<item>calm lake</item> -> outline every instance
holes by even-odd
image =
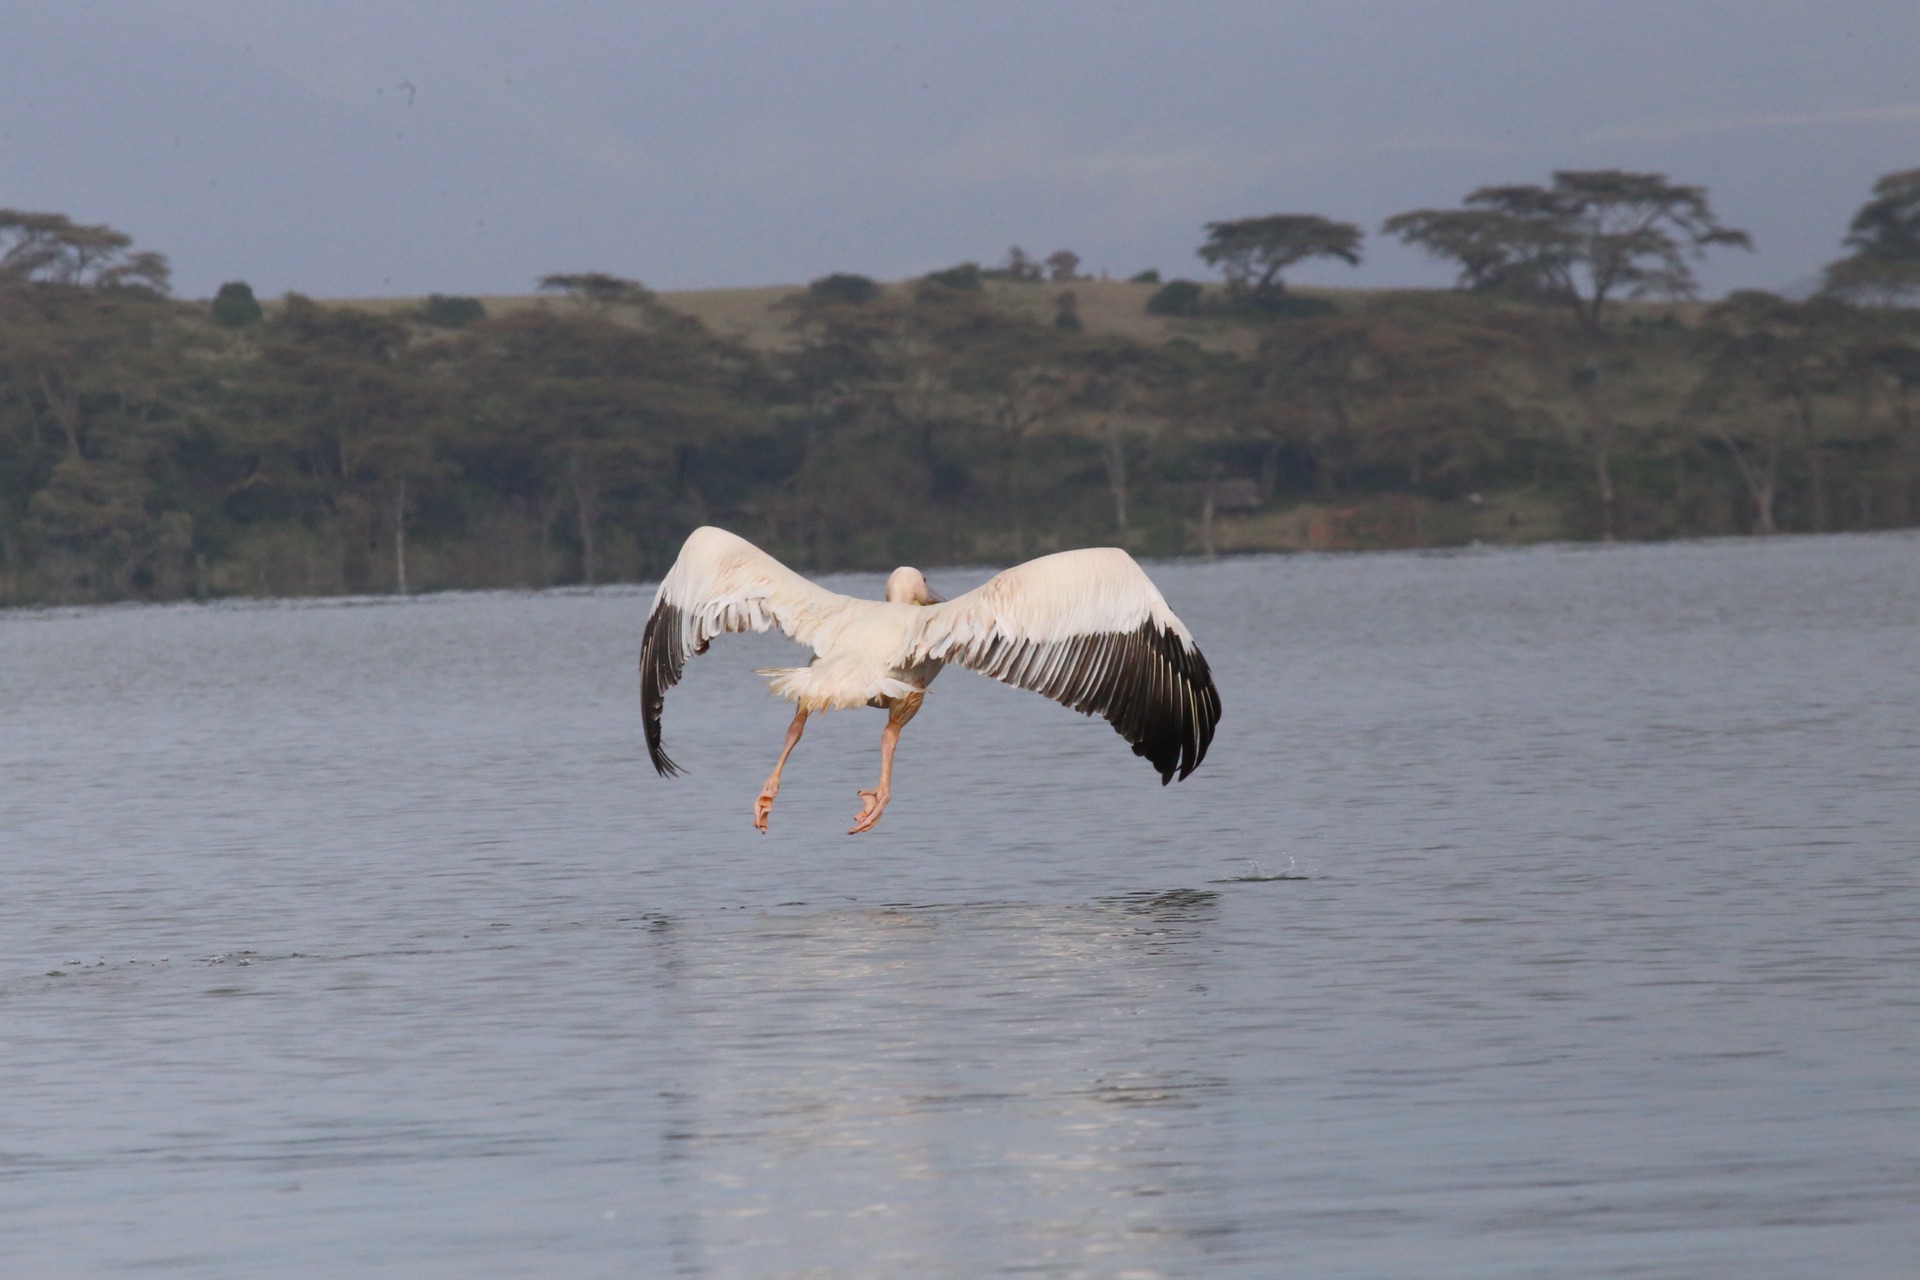
[[[953,669],[903,735],[891,808],[871,835],[843,834],[877,770],[879,712],[817,718],[795,755],[765,838],[748,825],[788,717],[751,672],[797,652],[776,636],[719,640],[666,702],[666,744],[690,774],[665,782],[645,764],[634,665],[650,589],[0,613],[0,1275],[24,1277],[1420,1277],[1912,1277],[1920,1255],[1920,537],[1898,536],[1243,560],[1149,566],[1212,660],[1226,714],[1206,765],[1167,789],[1105,724]],[[933,571],[933,587],[952,595],[986,571]],[[877,596],[879,576],[834,581]]]

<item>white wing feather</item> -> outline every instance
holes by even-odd
[[[715,527],[700,527],[690,534],[654,596],[640,658],[644,726],[650,758],[661,775],[676,773],[679,769],[662,750],[660,720],[665,691],[679,681],[687,658],[704,652],[713,636],[730,632],[778,630],[799,643],[812,644],[824,625],[845,615],[851,605],[872,604],[820,588],[744,539]]]
[[[954,662],[1007,683],[1035,691],[1085,713],[1102,715],[1161,773],[1163,782],[1188,775],[1203,759],[1220,717],[1220,702],[1205,659],[1188,631],[1138,564],[1122,549],[1104,548],[1064,552],[1039,558],[1005,571],[957,599],[927,608],[912,654],[913,659]]]

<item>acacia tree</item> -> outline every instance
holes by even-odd
[[[132,237],[105,225],[78,225],[62,214],[0,209],[0,282],[28,282],[85,288],[143,287],[164,295],[169,287],[169,269],[166,258],[157,252],[132,250]]]
[[[1206,240],[1197,252],[1203,261],[1222,270],[1231,292],[1253,302],[1267,302],[1280,298],[1286,290],[1280,272],[1300,262],[1319,257],[1338,258],[1356,266],[1361,261],[1362,230],[1356,225],[1307,214],[1278,214],[1205,224]]]
[[[1754,534],[1769,535],[1779,530],[1776,508],[1784,459],[1790,449],[1804,462],[1810,491],[1813,529],[1822,531],[1827,524],[1826,459],[1834,424],[1829,421],[1832,402],[1854,403],[1857,418],[1864,418],[1870,400],[1877,346],[1862,314],[1830,297],[1797,302],[1762,291],[1739,291],[1710,309],[1696,346],[1706,366],[1689,405],[1689,418],[1705,427],[1732,460],[1752,503]]]
[[[924,504],[927,461],[932,458],[937,415],[931,408],[945,350],[932,340],[923,307],[861,275],[836,274],[820,278],[782,303],[795,343],[778,358],[787,428],[798,447],[798,461],[780,489],[757,504],[767,540],[791,543],[791,553],[813,566],[845,563],[846,550],[873,533],[874,515],[895,520],[910,519],[909,505]],[[1026,271],[1032,260],[1016,249],[1010,255],[1011,270]],[[850,486],[864,486],[858,502],[845,501]],[[869,484],[877,474],[891,476],[892,484]],[[886,458],[886,466],[863,465],[862,459]]]
[[[647,306],[655,302],[655,295],[640,282],[602,272],[554,273],[539,278],[538,286],[541,291],[565,294],[583,305],[614,306],[620,305]]]
[[[169,280],[164,256],[132,249],[132,237],[105,225],[78,225],[64,215],[0,209],[0,436],[0,472],[0,526],[0,552],[10,564],[25,563],[13,531],[55,555],[45,558],[40,574],[58,594],[117,593],[172,577],[192,533],[186,514],[166,511],[154,482],[180,429],[179,398],[186,368],[180,358],[181,334],[162,299]]]
[[[1007,255],[998,272],[1006,278],[1018,282],[1039,282],[1046,276],[1043,262],[1032,257],[1022,248],[1016,245],[1009,248]]]
[[[1855,214],[1843,243],[1854,252],[1827,266],[1825,288],[1829,294],[1853,299],[1894,303],[1920,289],[1920,168],[1885,175],[1875,183],[1874,197]]]
[[[591,586],[622,567],[612,551],[629,539],[636,552],[647,555],[694,520],[684,520],[684,461],[688,449],[729,435],[756,418],[744,386],[751,364],[734,345],[716,337],[693,320],[662,308],[644,323],[593,308],[556,314],[527,308],[470,326],[461,377],[478,393],[478,409],[496,438],[509,443],[522,487],[557,494],[574,517],[580,581]],[[524,473],[531,470],[538,480],[530,486]]]
[[[1620,298],[1687,297],[1698,288],[1693,266],[1712,246],[1752,247],[1748,232],[1722,225],[1711,208],[1705,188],[1672,183],[1662,174],[1604,170],[1555,172],[1551,185],[1484,186],[1468,194],[1463,210],[1412,210],[1387,219],[1381,231],[1461,266],[1460,285],[1472,289],[1502,289],[1567,306],[1584,330],[1600,333],[1612,302]]]
[[[405,321],[350,308],[325,306],[293,293],[260,337],[260,360],[251,372],[230,440],[256,457],[252,475],[228,495],[229,501],[254,488],[277,491],[322,520],[337,541],[339,583],[351,591],[374,589],[376,555],[383,543],[393,557],[394,587],[405,590],[406,514],[410,500],[434,474],[435,431],[439,422],[434,392],[410,353]]]
[[[1065,366],[1062,355],[1081,335],[1035,323],[1027,318],[979,310],[948,331],[946,338],[955,352],[946,377],[962,416],[984,430],[1000,453],[1001,491],[1015,559],[1026,555],[1035,495],[1031,480],[1033,443],[1041,433],[1071,414],[1080,385]]]
[[[68,286],[40,285],[0,290],[0,571],[23,572],[35,566],[44,589],[64,598],[112,597],[133,589],[175,590],[193,524],[184,512],[172,511],[158,481],[169,481],[191,394],[182,327],[174,323],[166,303],[148,292],[102,291]]]
[[[1920,394],[1920,315],[1912,311],[1882,311],[1874,314],[1872,328],[1861,352],[1867,381],[1887,407],[1886,430],[1873,443],[1871,452],[1878,465],[1866,474],[1856,474],[1853,492],[1858,526],[1868,527],[1875,523],[1876,496],[1889,499],[1888,514],[1906,511],[1910,520],[1917,488],[1912,480],[1920,474],[1920,415],[1916,415],[1914,401]]]
[[[1488,375],[1491,364],[1512,355],[1518,345],[1510,334],[1466,314],[1447,315],[1444,308],[1425,308],[1414,314],[1364,307],[1340,315],[1304,318],[1274,326],[1256,352],[1260,396],[1274,437],[1270,448],[1289,447],[1311,459],[1317,490],[1331,496],[1360,473],[1400,472],[1409,488],[1448,494],[1467,489],[1473,479],[1496,462],[1514,413]]]
[[[1111,504],[1114,534],[1119,546],[1132,542],[1130,453],[1130,442],[1150,435],[1160,417],[1163,377],[1160,354],[1129,339],[1112,335],[1064,340],[1057,354],[1057,371],[1064,394],[1062,420],[1074,427],[1074,434],[1097,446]]]
[[[1672,183],[1664,174],[1605,170],[1555,171],[1551,185],[1483,186],[1468,195],[1463,210],[1413,210],[1388,219],[1381,230],[1460,266],[1462,288],[1503,291],[1565,307],[1577,325],[1571,341],[1562,343],[1540,334],[1547,359],[1574,392],[1580,415],[1574,429],[1592,460],[1603,540],[1617,537],[1616,497],[1611,462],[1622,430],[1605,393],[1602,375],[1624,364],[1605,350],[1606,322],[1619,298],[1689,297],[1698,289],[1693,267],[1711,247],[1752,247],[1749,233],[1720,223],[1703,187]]]

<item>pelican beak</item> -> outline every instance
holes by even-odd
[[[947,598],[935,592],[929,587],[925,593],[925,598],[922,602],[923,605],[943,604]]]

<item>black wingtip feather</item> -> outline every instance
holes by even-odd
[[[1189,776],[1204,759],[1221,715],[1221,703],[1204,656],[1170,628],[1157,628],[1150,620],[1134,631],[1084,635],[1067,642],[1067,651],[1051,664],[1041,645],[997,639],[980,651],[958,655],[963,665],[1047,696],[1085,714],[1103,716],[1159,774],[1163,785]]]
[[[644,737],[651,762],[661,777],[678,776],[683,770],[663,751],[661,723],[665,691],[677,683],[684,669],[686,657],[683,651],[681,611],[671,604],[661,603],[649,618],[644,635],[639,664]]]

